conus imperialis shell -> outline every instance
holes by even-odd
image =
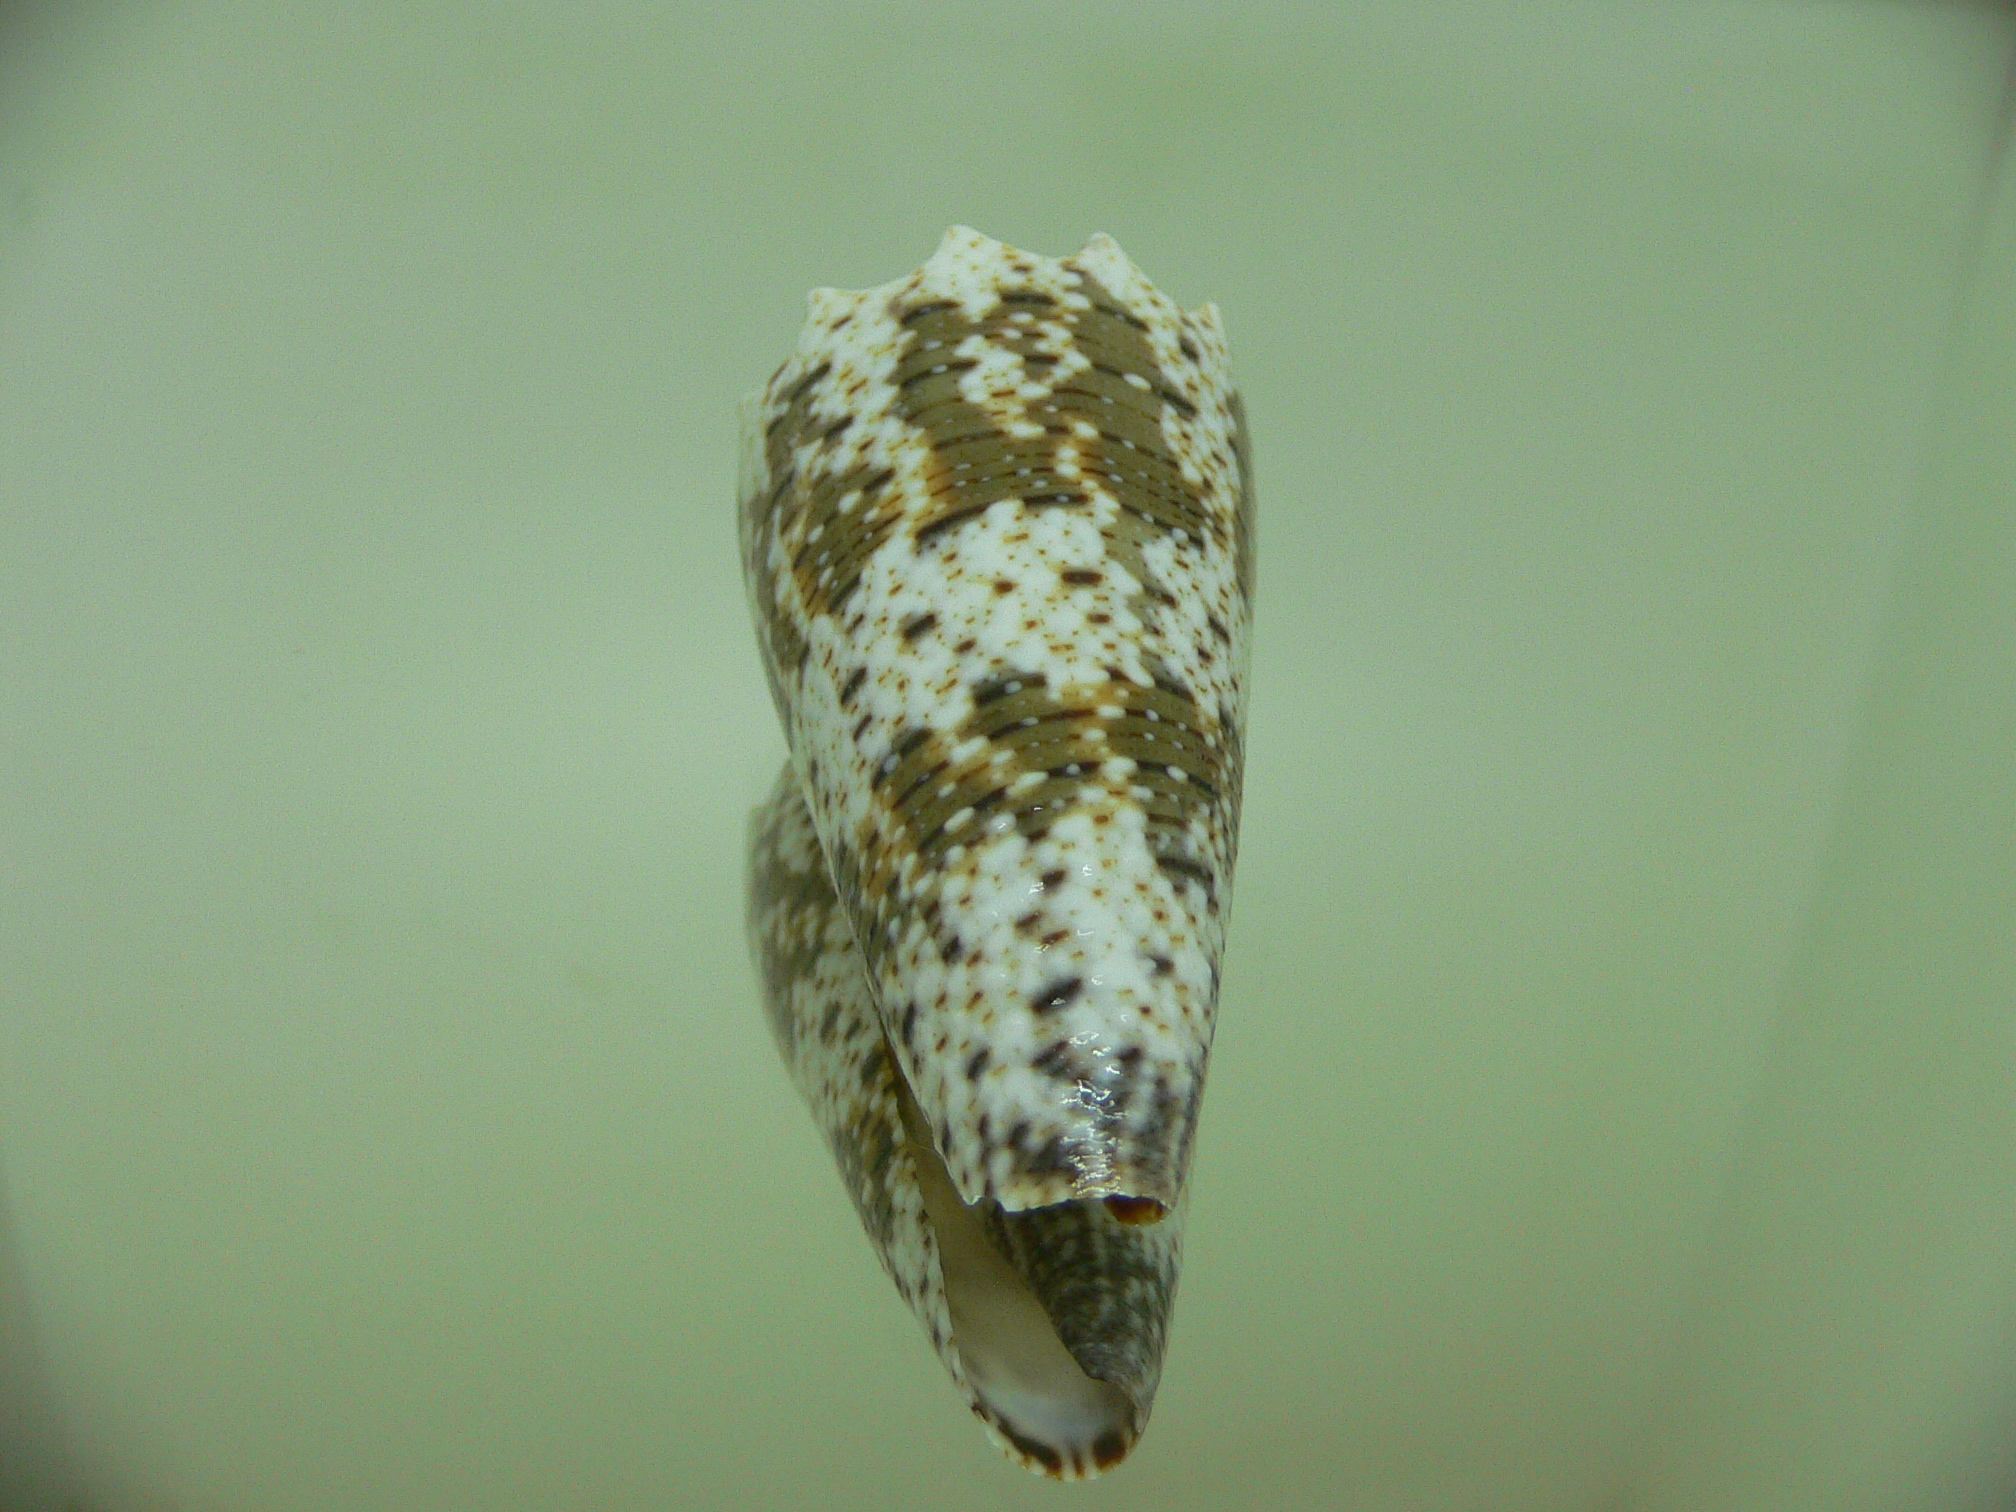
[[[792,757],[752,828],[749,924],[773,1031],[884,1264],[970,1403],[1006,1450],[1036,1470],[1072,1479],[1116,1464],[1140,1436],[1158,1381],[1180,1258],[1185,1186],[1211,1040],[1236,848],[1254,558],[1254,500],[1243,416],[1215,307],[1182,312],[1103,235],[1074,257],[1045,259],[955,227],[920,270],[871,291],[815,290],[796,350],[745,409],[740,538],[757,636]]]

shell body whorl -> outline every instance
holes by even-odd
[[[1088,1473],[1126,1452],[1152,1400],[1180,1246],[1180,1208],[1212,1033],[1236,845],[1253,570],[1253,497],[1244,426],[1215,309],[1181,312],[1103,236],[1074,258],[1042,259],[957,227],[910,277],[868,292],[815,291],[797,349],[746,412],[740,538],[759,644],[792,755],[752,841],[751,923],[779,1045],[821,1123],[876,1247],[979,1412],[1028,1461],[1055,1474]],[[1020,1386],[990,1385],[974,1336],[1014,1332],[973,1278],[1005,1261],[1092,1385],[1068,1430],[1031,1430],[1050,1410]],[[1107,1426],[1078,1442],[1086,1416]]]

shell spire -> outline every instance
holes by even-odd
[[[1253,496],[1244,425],[1215,308],[1181,312],[1103,235],[1074,258],[1043,259],[957,227],[915,274],[868,292],[815,291],[797,349],[746,410],[740,535],[757,634],[793,759],[752,839],[751,925],[774,1029],[881,1254],[976,1409],[1015,1454],[1053,1475],[1090,1474],[1127,1452],[1152,1402],[1176,1275],[1183,1191],[1209,1052],[1236,844],[1253,570]]]

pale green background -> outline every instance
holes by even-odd
[[[2016,178],[1990,154],[2016,36],[2005,10],[1864,5],[723,7],[410,4],[312,9],[248,2],[11,12],[0,38],[0,1506],[142,1512],[717,1508],[1827,1509],[1976,1506],[2016,1482]],[[788,351],[808,285],[886,282],[918,264],[953,220],[1052,255],[1106,229],[1176,298],[1221,304],[1253,420],[1262,501],[1261,584],[1242,865],[1177,1326],[1155,1421],[1135,1461],[1089,1490],[1041,1484],[989,1449],[876,1264],[762,1028],[740,930],[741,828],[781,759],[731,547],[735,405]]]

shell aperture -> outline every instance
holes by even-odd
[[[883,1261],[973,1407],[1013,1456],[1054,1476],[1088,1475],[1124,1457],[1144,1426],[1158,1377],[1180,1254],[1183,1191],[1208,1057],[1236,842],[1253,562],[1253,500],[1243,422],[1215,309],[1180,312],[1102,235],[1071,259],[1042,259],[957,227],[915,274],[868,292],[815,291],[797,349],[746,410],[740,534],[756,629],[792,758],[751,834],[750,926],[773,1030]]]

